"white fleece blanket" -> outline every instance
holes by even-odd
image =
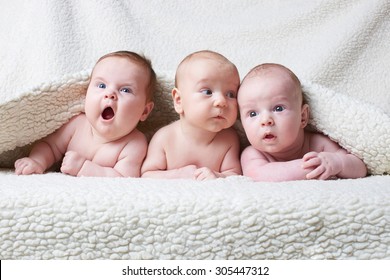
[[[150,118],[139,127],[150,138],[155,130],[177,118],[171,103],[170,96],[176,66],[188,53],[207,48],[220,52],[236,64],[242,77],[255,65],[265,62],[281,63],[292,69],[303,81],[305,93],[311,107],[311,125],[363,159],[373,176],[359,180],[303,181],[276,183],[254,183],[248,178],[238,176],[204,182],[185,180],[154,180],[127,178],[76,178],[56,173],[28,176],[14,176],[11,171],[0,171],[0,259],[143,259],[228,259],[345,259],[390,258],[390,176],[378,176],[390,172],[389,66],[390,62],[390,4],[389,0],[239,1],[209,0],[192,1],[155,0],[147,1],[94,0],[74,1],[13,0],[1,4],[0,15],[0,167],[12,167],[15,159],[27,154],[33,142],[52,132],[81,111],[90,71],[98,57],[108,52],[124,49],[143,53],[151,59],[159,78],[155,109]],[[238,122],[242,145],[247,142]]]
[[[358,180],[318,181],[302,181],[279,183],[255,183],[245,177],[238,176],[215,180],[211,187],[208,182],[196,182],[189,180],[164,180],[111,178],[76,178],[57,173],[27,177],[4,173],[0,177],[1,216],[0,225],[0,259],[7,259],[310,259],[390,259],[390,253],[390,176],[374,176]]]

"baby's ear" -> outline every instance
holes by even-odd
[[[140,121],[145,121],[153,109],[154,107],[154,102],[150,101],[151,102],[148,102],[145,106],[144,110],[141,116]]]
[[[303,104],[301,110],[301,126],[302,128],[306,127],[309,121],[309,105],[307,104]]]
[[[179,114],[182,114],[183,112],[181,100],[181,94],[179,90],[175,87],[176,88],[173,88],[172,92],[171,92],[174,104],[175,111]]]

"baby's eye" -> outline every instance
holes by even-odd
[[[131,93],[132,92],[130,88],[122,88],[121,91],[127,93]]]
[[[208,96],[212,95],[212,91],[209,89],[204,89],[200,91],[202,93]]]
[[[103,83],[99,83],[98,86],[98,88],[102,88],[102,89],[106,88],[106,85]]]
[[[273,110],[273,111],[277,112],[281,112],[285,109],[284,106],[278,105],[279,106],[275,106]]]
[[[233,98],[232,99],[236,98],[236,94],[233,92],[229,92],[225,95],[229,98]]]
[[[250,111],[249,113],[249,117],[253,118],[254,117],[258,115],[257,112],[253,111]]]

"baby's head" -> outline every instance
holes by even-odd
[[[117,51],[106,54],[99,58],[94,67],[91,74],[91,78],[93,76],[96,66],[103,60],[110,57],[117,58],[121,58],[129,60],[131,62],[136,64],[148,74],[142,78],[147,80],[146,87],[146,97],[147,102],[153,101],[154,91],[155,93],[157,82],[157,78],[155,72],[152,67],[152,64],[150,60],[144,56],[130,51]]]
[[[237,104],[237,92],[240,81],[238,71],[234,64],[221,54],[211,51],[205,50],[189,54],[178,66],[175,78],[175,87],[172,92],[174,101],[175,109],[181,118],[185,118],[196,124],[197,126],[205,128],[211,131],[217,131],[232,126],[236,120],[238,111]]]
[[[292,71],[283,65],[267,63],[254,67],[244,78],[241,84],[238,94],[238,101],[241,120],[249,141],[256,149],[272,153],[287,151],[303,134],[303,129],[307,125],[309,113],[308,106],[305,102],[302,92],[300,81]]]
[[[275,87],[282,84],[291,88],[285,92],[286,95],[291,94],[295,95],[295,98],[303,104],[306,103],[303,95],[302,90],[301,83],[297,76],[288,68],[280,64],[272,63],[265,63],[257,66],[251,69],[244,78],[241,83],[241,87],[246,86],[250,81],[250,79],[257,78],[257,80],[267,80],[270,78],[276,78],[276,83],[271,83],[271,86]],[[250,93],[250,90],[240,90],[241,96],[240,98],[245,98],[246,93]]]
[[[153,106],[153,95],[156,85],[156,76],[149,60],[142,56],[132,52],[126,51],[120,51],[103,55],[97,62],[92,70],[90,82],[87,91],[85,103],[85,113],[94,130],[104,138],[112,141],[120,138],[130,133],[137,125],[139,121],[144,121],[152,110]]]
[[[204,62],[208,67],[219,69],[223,71],[227,70],[232,73],[234,80],[238,81],[237,88],[239,84],[239,76],[238,71],[235,65],[229,60],[224,56],[216,52],[208,50],[202,50],[190,54],[183,59],[177,68],[175,79],[175,87],[180,88],[179,83],[184,80],[189,78],[188,71],[199,70],[197,69],[200,65],[201,67],[200,62]]]

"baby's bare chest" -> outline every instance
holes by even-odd
[[[86,159],[96,163],[103,166],[114,166],[117,162],[124,145],[121,143],[99,143],[89,135],[84,133],[80,133],[72,138],[68,146],[67,150],[71,150],[76,152],[85,157]]]
[[[169,168],[178,168],[184,166],[193,164],[199,167],[208,167],[214,170],[219,170],[223,160],[228,150],[228,147],[219,145],[210,145],[206,146],[198,145],[199,146],[190,145],[187,143],[181,143],[174,147],[172,145],[166,149],[167,164]]]

